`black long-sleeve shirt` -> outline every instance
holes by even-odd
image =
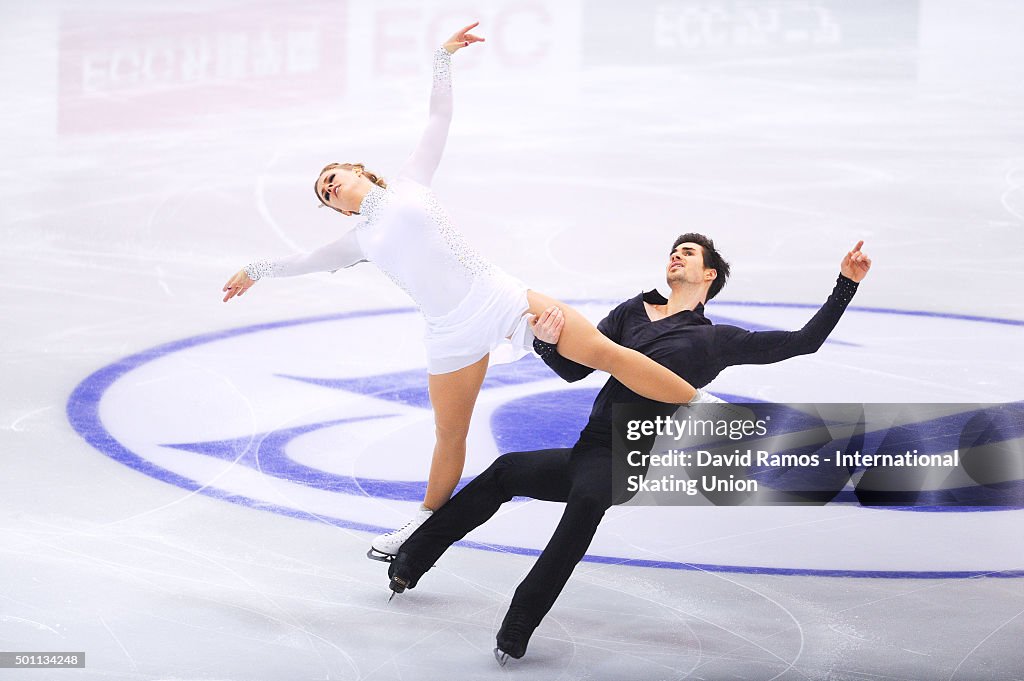
[[[830,296],[804,327],[797,331],[749,331],[735,326],[714,324],[704,316],[704,306],[700,304],[693,310],[681,311],[655,321],[650,319],[644,304],[663,305],[669,302],[655,290],[635,296],[616,307],[598,325],[599,331],[618,344],[638,351],[666,367],[698,388],[705,386],[727,367],[744,364],[768,364],[817,351],[834,328],[857,290],[858,284],[840,274]],[[594,403],[588,423],[580,437],[611,444],[612,404],[636,402],[658,404],[633,392],[612,376],[604,385]],[[537,340],[534,347],[550,368],[566,381],[575,382],[589,375],[594,370],[558,355],[554,345]]]

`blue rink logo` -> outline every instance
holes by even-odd
[[[66,408],[71,425],[97,450],[147,475],[194,492],[263,510],[372,534],[404,521],[424,495],[434,432],[417,313],[409,308],[352,312],[249,326],[180,340],[127,357],[95,372],[74,389]],[[1007,544],[1006,537],[1024,518],[1024,511],[909,513],[836,504],[818,508],[688,509],[611,509],[586,561],[651,567],[784,574],[893,577],[1024,576],[1024,552]],[[849,393],[880,395],[892,402],[932,402],[945,383],[936,376],[936,366],[954,367],[966,333],[993,356],[1022,345],[1024,321],[881,309],[851,308],[820,354],[780,364],[779,368],[729,368],[709,388],[729,401],[846,401]],[[464,484],[502,453],[572,446],[604,377],[596,375],[579,384],[564,384],[536,357],[490,368],[474,415]],[[517,504],[474,533],[464,546],[533,555],[545,545],[551,529],[562,508],[556,504]],[[754,330],[801,327],[817,305],[715,303],[713,320]],[[975,385],[1003,385],[1003,367],[996,362],[969,367]],[[758,372],[770,372],[767,384],[786,382],[784,399],[757,389]],[[880,539],[900,544],[904,553],[852,551],[848,547],[877,545]],[[929,552],[928,547],[949,540],[954,533],[963,553]],[[598,319],[611,305],[591,302],[578,304],[587,315]],[[906,347],[907,337],[928,339],[924,346]],[[684,534],[673,533],[684,518],[688,527]]]

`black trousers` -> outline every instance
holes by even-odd
[[[516,590],[511,606],[523,609],[536,626],[551,608],[575,567],[585,554],[605,512],[622,495],[613,489],[613,456],[609,446],[581,441],[571,449],[554,449],[504,454],[420,526],[401,548],[412,564],[428,568],[455,542],[492,517],[502,504],[518,496],[565,503],[566,507],[553,535],[532,569]]]

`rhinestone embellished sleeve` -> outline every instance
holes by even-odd
[[[452,86],[451,77],[451,55],[443,46],[437,48],[434,53],[434,62],[433,66],[434,82],[434,87],[450,90]]]
[[[557,344],[547,342],[535,337],[533,341],[533,347],[535,352],[543,359],[547,359],[557,353]]]
[[[265,277],[271,277],[275,276],[275,266],[273,262],[269,260],[257,260],[245,266],[244,270],[250,278],[255,281]]]

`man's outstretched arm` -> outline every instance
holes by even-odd
[[[717,326],[714,346],[722,366],[742,364],[765,364],[777,362],[799,355],[810,354],[818,350],[833,330],[856,292],[859,284],[867,274],[871,266],[871,259],[860,250],[864,241],[859,241],[855,247],[844,256],[841,265],[841,271],[831,295],[804,327],[797,331],[778,331],[752,332],[732,326]]]

